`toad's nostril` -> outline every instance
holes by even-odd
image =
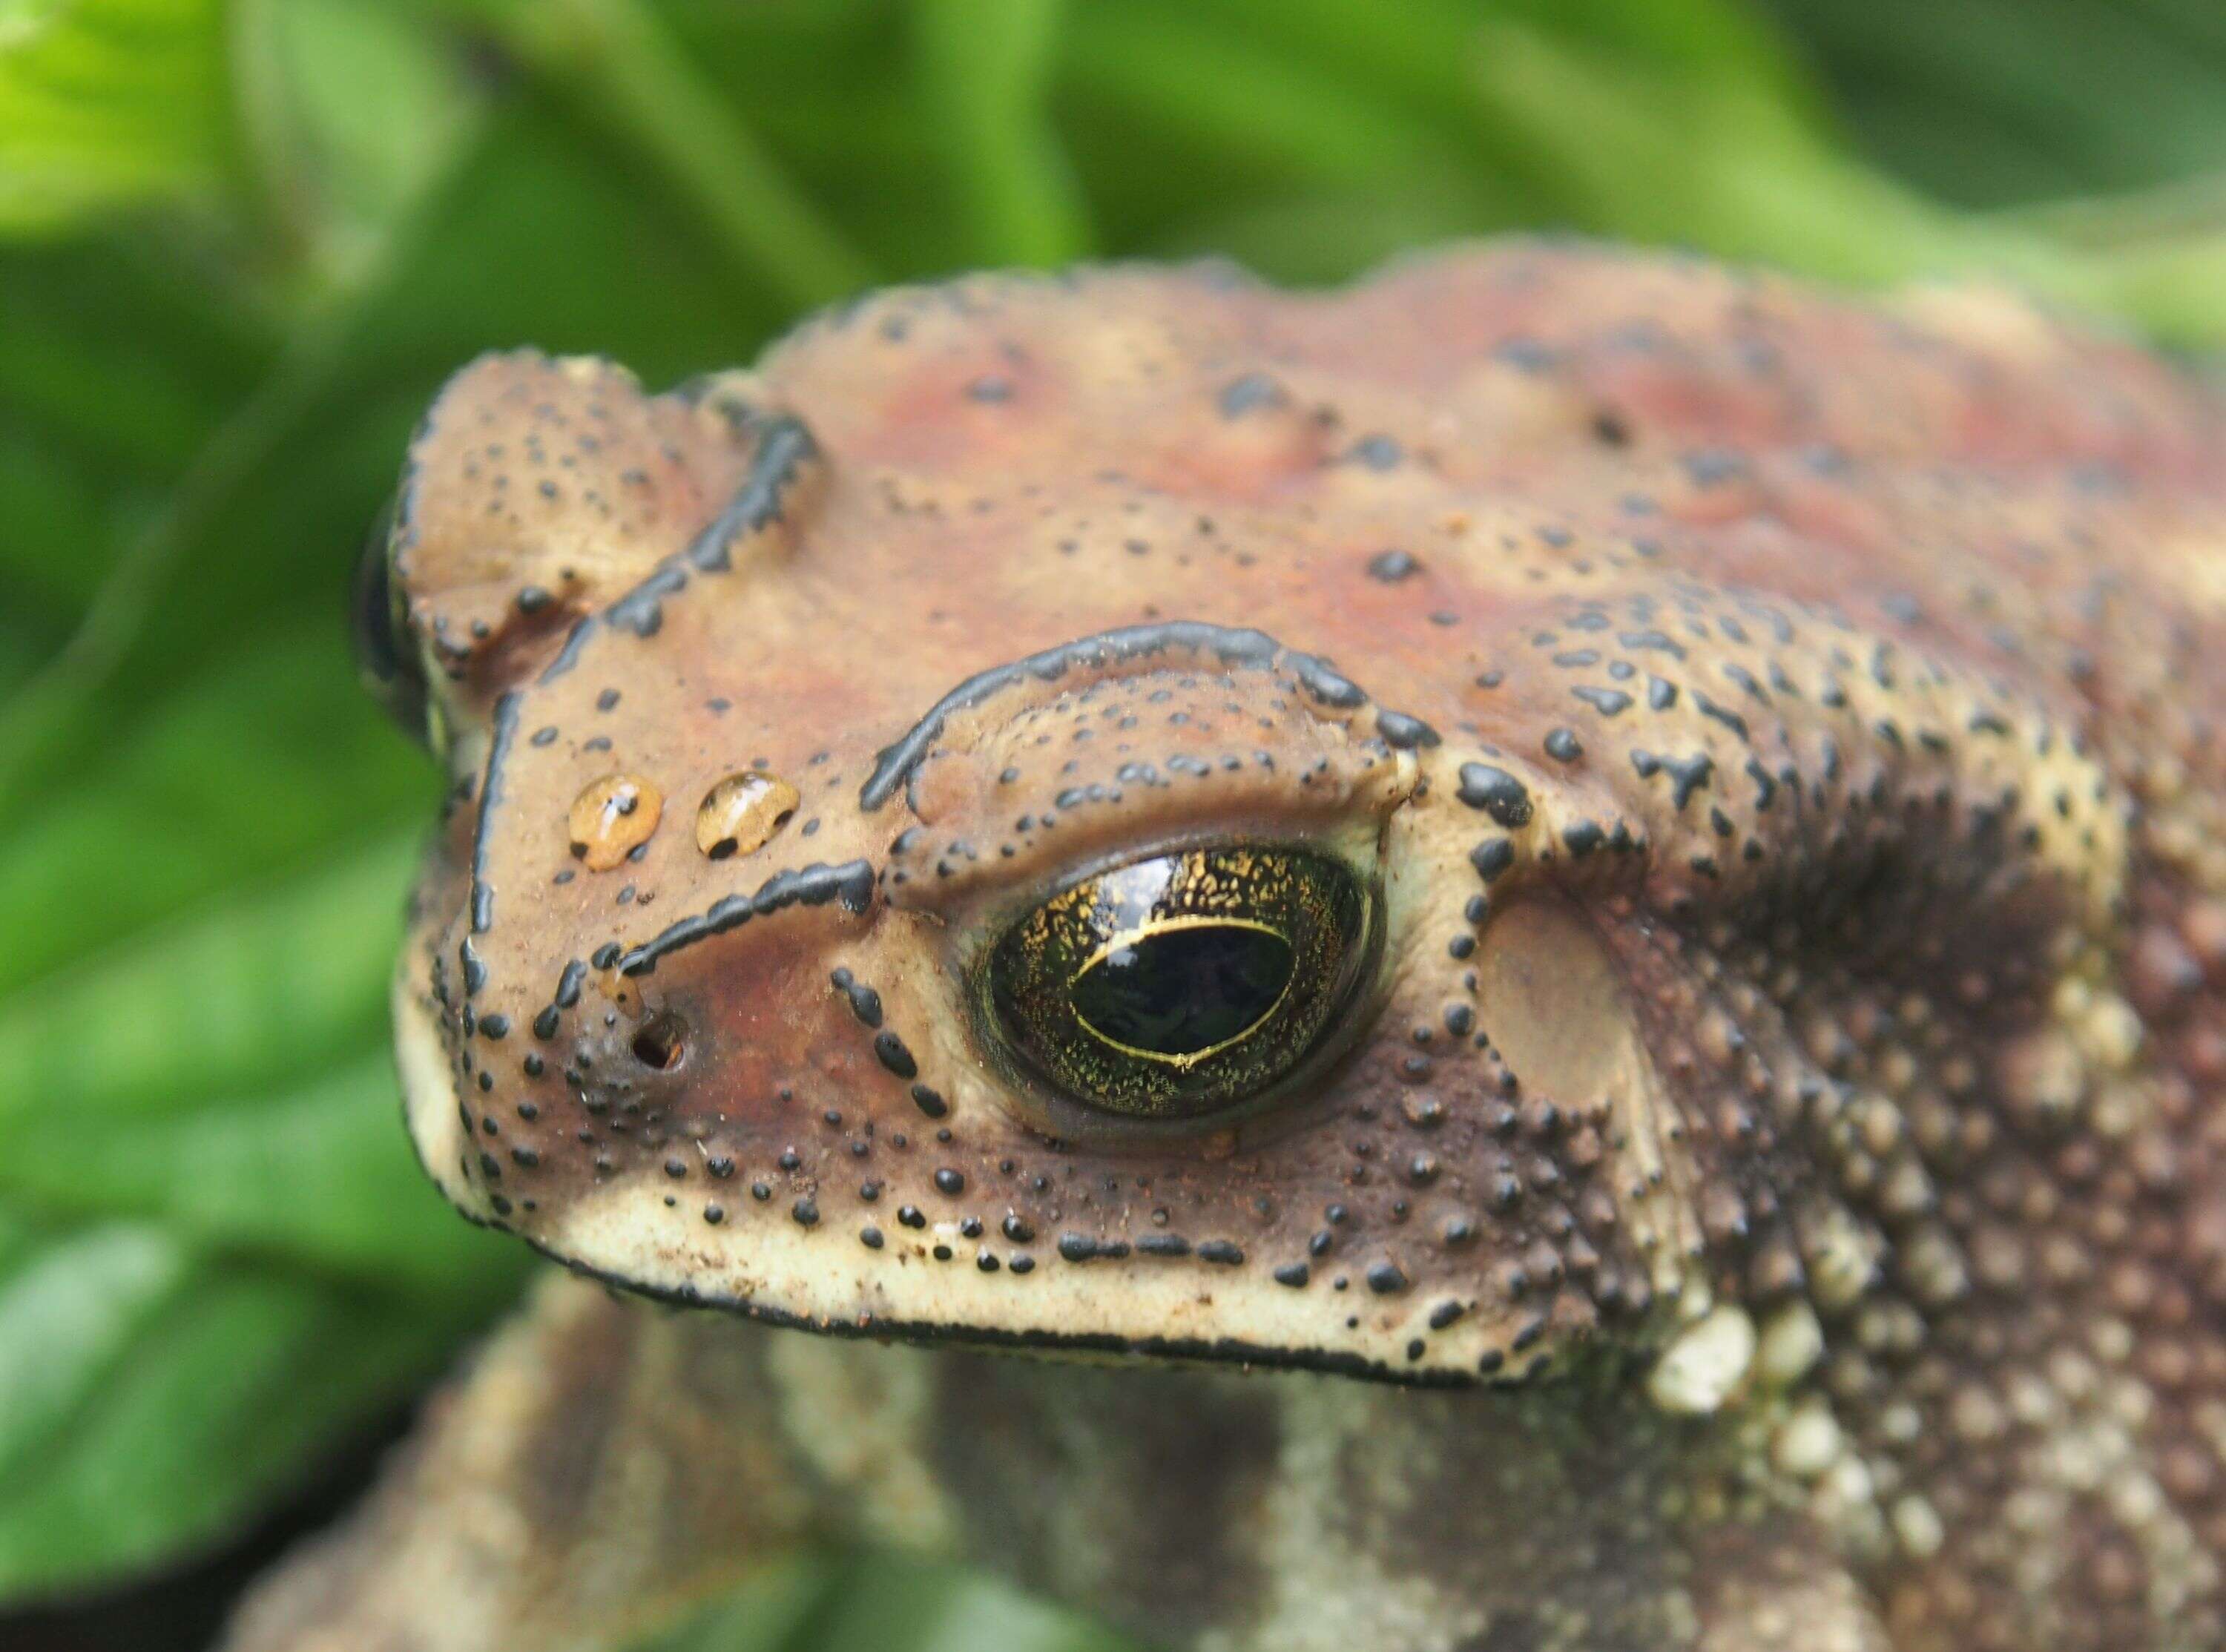
[[[631,1046],[633,1055],[646,1066],[660,1071],[673,1071],[683,1062],[687,1051],[687,1026],[680,1017],[669,1012],[659,1012],[640,1026],[634,1036]]]

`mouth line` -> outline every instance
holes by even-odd
[[[674,1307],[726,1313],[773,1327],[855,1340],[900,1341],[923,1347],[953,1347],[1173,1364],[1224,1365],[1354,1378],[1407,1388],[1466,1389],[1519,1385],[1509,1380],[1489,1380],[1460,1368],[1402,1366],[1357,1353],[1234,1339],[1027,1329],[863,1313],[844,1318],[822,1317],[779,1307],[743,1296],[688,1287],[650,1285],[592,1264],[531,1235],[517,1235],[536,1255],[573,1273],[626,1293]],[[484,1227],[495,1225],[467,1210],[466,1217]]]

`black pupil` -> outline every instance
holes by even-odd
[[[1167,1057],[1191,1056],[1225,1043],[1252,1027],[1275,1007],[1292,976],[1294,950],[1278,934],[1244,925],[1215,924],[1162,930],[1142,935],[1109,951],[1073,982],[1072,991],[1074,1011],[1094,1032],[1119,1045]]]

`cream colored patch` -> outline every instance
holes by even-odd
[[[837,1342],[796,1332],[776,1333],[769,1346],[768,1363],[778,1382],[782,1420],[788,1438],[830,1481],[856,1496],[860,1528],[872,1540],[915,1550],[938,1552],[951,1547],[956,1522],[927,1454],[932,1417],[932,1355],[910,1348]]]
[[[1282,1378],[1284,1407],[1277,1481],[1265,1515],[1260,1560],[1270,1589],[1260,1617],[1243,1630],[1217,1629],[1200,1637],[1197,1652],[1356,1652],[1356,1649],[1396,1648],[1402,1652],[1444,1652],[1474,1641],[1485,1626],[1480,1609],[1449,1598],[1432,1579],[1392,1570],[1380,1549],[1365,1545],[1331,1515],[1356,1502],[1387,1513],[1400,1509],[1406,1488],[1426,1478],[1425,1464],[1406,1462],[1399,1447],[1413,1435],[1383,1429],[1383,1394],[1347,1382],[1294,1376]],[[1352,1442],[1364,1438],[1372,1444],[1364,1458],[1374,1482],[1358,1498],[1351,1484]]]
[[[1663,1132],[1672,1120],[1670,1103],[1619,973],[1595,931],[1572,905],[1558,898],[1540,896],[1521,900],[1491,918],[1478,956],[1479,994],[1486,1032],[1527,1092],[1564,1099],[1574,1106],[1604,1098],[1611,1109],[1612,1184],[1618,1188],[1646,1187],[1650,1197],[1620,1204],[1627,1231],[1652,1261],[1656,1289],[1674,1292],[1682,1284],[1682,1261],[1700,1239],[1688,1172],[1667,1150]]]
[[[967,1260],[935,1261],[933,1247],[952,1248],[956,1229],[899,1229],[879,1252],[861,1248],[854,1232],[830,1223],[808,1229],[780,1218],[714,1229],[668,1209],[662,1187],[646,1176],[593,1190],[565,1210],[541,1237],[547,1250],[652,1293],[749,1306],[831,1327],[875,1325],[888,1329],[1005,1328],[1056,1337],[1160,1337],[1209,1351],[1224,1342],[1376,1362],[1402,1372],[1453,1374],[1472,1381],[1485,1350],[1505,1342],[1504,1324],[1480,1312],[1434,1334],[1427,1325],[1432,1300],[1420,1293],[1366,1303],[1275,1286],[1263,1266],[1233,1271],[1192,1259],[1116,1274],[1059,1261],[1024,1276],[983,1274]],[[1409,1340],[1427,1338],[1423,1355],[1410,1362],[1401,1352]]]
[[[391,999],[395,1035],[395,1052],[409,1132],[423,1167],[445,1196],[466,1212],[484,1217],[487,1212],[483,1198],[462,1175],[458,1164],[467,1145],[459,1115],[450,1068],[440,1030],[413,979],[418,950],[415,944],[405,945],[392,985]]]
[[[1758,1350],[1758,1372],[1763,1381],[1778,1388],[1790,1388],[1809,1373],[1822,1357],[1825,1344],[1822,1326],[1813,1308],[1806,1301],[1797,1300],[1773,1314],[1761,1329]]]
[[[1677,1414],[1706,1415],[1718,1412],[1744,1381],[1755,1357],[1757,1337],[1752,1320],[1744,1310],[1733,1306],[1719,1306],[1682,1331],[1663,1353],[1647,1378],[1647,1395],[1660,1409]]]
[[[1951,340],[2026,370],[2037,367],[2064,353],[2064,342],[2061,330],[2027,296],[2008,287],[1978,281],[1915,283],[1891,295],[1891,306],[1905,315]]]
[[[2166,538],[2146,563],[2174,581],[2184,607],[2194,616],[2226,616],[2226,541],[2214,531],[2196,530],[2184,536]]]

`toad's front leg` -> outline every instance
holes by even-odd
[[[1860,1595],[1805,1522],[1737,1517],[1720,1498],[1709,1452],[1616,1390],[1561,1383],[1526,1395],[1415,1393],[1331,1378],[1110,1367],[888,1347],[773,1331],[708,1313],[674,1314],[554,1277],[429,1413],[363,1511],[305,1551],[248,1602],[230,1652],[598,1652],[672,1621],[766,1562],[807,1547],[868,1542],[970,1560],[1167,1646],[1262,1652],[1366,1646],[1390,1652],[1604,1652],[1679,1648],[1723,1652],[1880,1652],[1888,1645]]]
[[[585,1652],[620,1644],[820,1534],[817,1484],[779,1421],[780,1387],[766,1370],[770,1337],[754,1328],[653,1309],[553,1274],[480,1352],[467,1372],[436,1395],[366,1503],[338,1528],[308,1545],[250,1597],[225,1644],[238,1652]]]

